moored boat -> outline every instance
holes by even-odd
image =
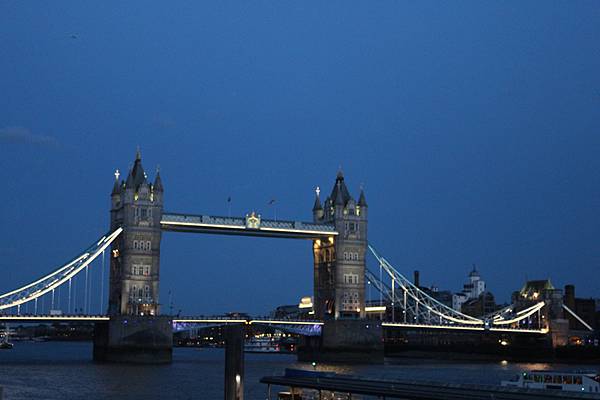
[[[583,371],[536,371],[535,370],[521,373],[511,380],[501,382],[501,386],[535,389],[544,389],[593,393],[600,393],[600,376],[597,372]]]
[[[253,338],[248,340],[247,340],[244,346],[244,351],[250,353],[280,353],[280,348],[279,344],[275,341],[267,338]]]

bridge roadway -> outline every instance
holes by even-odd
[[[308,222],[262,219],[258,216],[253,214],[245,217],[225,217],[202,215],[194,215],[170,213],[163,213],[161,221],[161,229],[166,231],[219,234],[286,238],[301,239],[321,239],[339,235],[334,225]]]
[[[195,317],[191,316],[189,317],[176,317],[171,321],[175,324],[200,324],[221,325],[235,324],[256,325],[258,324],[265,325],[323,326],[325,322],[314,320],[279,320],[266,318],[233,318],[213,316],[201,316]],[[0,322],[19,322],[28,323],[38,322],[42,323],[61,322],[93,322],[108,321],[111,317],[104,315],[15,315],[0,314]],[[382,322],[382,327],[387,328],[439,329],[444,330],[483,331],[541,334],[549,333],[547,329],[538,330],[534,329],[490,328],[467,326],[435,325]]]
[[[211,316],[202,316],[200,317],[177,317],[172,319],[172,323],[202,324],[243,324],[250,325],[255,324],[278,325],[291,325],[320,326],[324,324],[320,321],[300,320],[276,320],[265,318],[250,318],[246,319],[240,318],[231,318]],[[106,315],[33,315],[29,314],[15,315],[0,314],[0,322],[40,322],[44,323],[57,322],[96,322],[107,321],[111,318]]]

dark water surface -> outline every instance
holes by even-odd
[[[0,386],[4,387],[6,400],[39,399],[117,399],[121,400],[136,399],[152,400],[157,399],[179,400],[188,399],[223,399],[223,387],[224,351],[220,349],[205,349],[175,348],[172,365],[144,366],[94,363],[91,359],[92,345],[86,342],[16,342],[14,350],[0,351]],[[544,364],[521,364],[493,362],[486,363],[444,362],[436,360],[405,360],[393,359],[382,365],[355,366],[345,365],[319,365],[317,369],[334,371],[342,373],[393,379],[416,379],[448,382],[498,384],[500,380],[509,378],[525,369],[598,369],[600,366],[571,366]],[[312,369],[310,365],[296,362],[295,355],[257,354],[246,354],[245,398],[249,400],[266,399],[266,386],[257,382],[263,376],[281,374],[286,367],[292,367]]]

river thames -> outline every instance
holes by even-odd
[[[218,349],[174,348],[173,364],[157,366],[144,366],[94,363],[91,358],[92,346],[90,342],[16,342],[13,350],[0,351],[0,386],[4,386],[5,400],[48,399],[167,399],[172,400],[195,399],[223,399],[223,388],[224,350]],[[508,379],[524,369],[596,369],[600,366],[585,366],[549,364],[526,364],[499,362],[477,363],[455,362],[443,362],[438,360],[388,359],[385,365],[317,365],[318,369],[343,373],[391,379],[414,379],[447,382],[497,384],[503,379]],[[266,399],[266,386],[258,382],[262,376],[282,374],[286,367],[313,369],[311,365],[296,362],[295,355],[267,354],[246,354],[245,398],[251,400]]]

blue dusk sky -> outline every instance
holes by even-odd
[[[369,241],[407,277],[419,268],[422,283],[458,292],[474,262],[498,300],[504,301],[528,279],[550,279],[557,287],[575,283],[578,297],[600,296],[600,1],[349,1],[29,2],[5,0],[0,3],[0,177],[2,184],[0,211],[0,293],[27,283],[65,262],[107,231],[114,169],[127,172],[139,144],[150,179],[160,164],[166,211],[226,215],[229,196],[233,215],[243,215],[252,210],[282,219],[310,220],[316,185],[329,193],[340,165],[354,197],[363,183],[369,207]],[[174,307],[186,314],[209,314],[237,310],[260,314],[312,294],[312,255],[309,241],[165,233],[162,241],[161,292],[163,305],[172,291]]]

